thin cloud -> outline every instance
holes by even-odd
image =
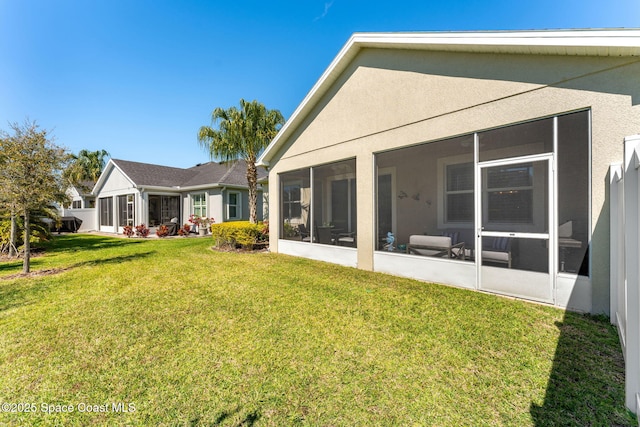
[[[326,2],[324,5],[324,10],[322,14],[314,19],[314,22],[324,18],[328,13],[330,9],[334,2],[333,0],[330,2]]]

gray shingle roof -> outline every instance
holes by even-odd
[[[116,159],[111,160],[138,186],[175,187],[183,188],[213,184],[240,186],[247,186],[246,175],[246,162],[241,160],[230,163],[207,162],[187,169]],[[258,168],[258,179],[265,177],[268,173],[262,168]]]

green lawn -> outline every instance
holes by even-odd
[[[390,425],[478,426],[635,425],[634,416],[624,409],[623,362],[616,331],[605,319],[584,316],[530,303],[270,253],[222,253],[210,251],[211,239],[131,240],[84,235],[58,236],[44,256],[33,259],[33,270],[64,269],[54,274],[23,278],[6,278],[20,271],[20,262],[0,263],[0,402],[15,403],[3,409],[36,409],[29,413],[0,413],[0,425],[319,425],[323,426]],[[48,410],[74,409],[71,413],[44,413]]]

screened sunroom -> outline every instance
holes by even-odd
[[[590,274],[590,110],[583,110],[381,152],[374,153],[376,179],[371,190],[375,202],[374,270],[548,302],[554,301],[558,282],[571,286],[579,282],[588,283]],[[352,265],[357,264],[355,253],[342,250],[358,248],[355,158],[279,173],[281,251]],[[287,246],[289,242],[298,242],[309,246]]]
[[[404,269],[410,275],[446,268],[448,277],[443,281],[544,301],[552,301],[555,277],[575,280],[582,275],[587,281],[590,273],[589,247],[590,241],[590,166],[589,158],[590,136],[590,111],[579,111],[379,153],[375,155],[377,176],[376,205],[376,251],[393,254],[394,258],[377,256],[376,269],[392,272]],[[397,256],[428,258],[432,261],[415,263],[398,261]],[[393,243],[389,244],[388,233],[394,235]],[[445,267],[441,261],[451,264]]]
[[[284,173],[280,176],[281,196],[281,239],[299,241],[315,244],[335,245],[355,248],[357,246],[356,193],[355,159],[320,165]]]

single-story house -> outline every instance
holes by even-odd
[[[190,216],[214,218],[217,223],[231,221],[248,220],[249,216],[246,174],[246,163],[241,161],[225,163],[209,162],[186,169],[117,159],[110,159],[91,192],[96,198],[96,218],[97,230],[105,232],[122,233],[124,226],[144,224],[153,229],[161,224],[173,222],[180,224],[187,224]],[[257,207],[259,219],[262,219],[262,190],[259,185]],[[266,173],[263,168],[259,168],[258,180],[266,178]]]
[[[258,164],[269,168],[270,250],[381,272],[527,299],[579,311],[608,314],[610,307],[610,267],[608,165],[622,161],[624,139],[640,132],[640,29],[544,31],[408,33],[354,33],[258,160]]]

